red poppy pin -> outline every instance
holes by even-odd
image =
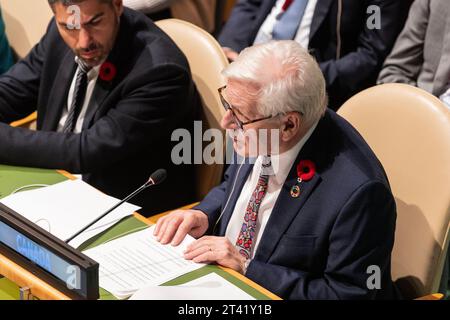
[[[312,179],[316,172],[316,168],[315,163],[309,160],[301,160],[297,166],[297,179],[296,183],[291,189],[291,196],[294,198],[300,197],[299,196],[301,192],[300,186],[303,181],[308,181]]]
[[[99,78],[103,81],[107,82],[111,82],[115,77],[117,73],[117,69],[116,69],[115,65],[110,62],[106,61],[101,65],[99,73]]]

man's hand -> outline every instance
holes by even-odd
[[[239,54],[232,49],[227,47],[222,47],[222,49],[224,52],[229,61],[231,62],[235,61]]]
[[[208,228],[208,218],[206,214],[198,210],[177,210],[159,219],[154,230],[154,235],[161,244],[166,244],[170,243],[174,246],[179,245],[184,239],[187,233],[195,238],[198,238],[205,234]]]
[[[242,274],[243,274],[246,260],[238,251],[236,247],[225,237],[221,237],[205,236],[189,245],[186,250],[184,257],[188,260],[192,260],[197,263],[216,263],[222,266],[230,268]]]

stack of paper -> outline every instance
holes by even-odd
[[[100,286],[118,298],[123,299],[130,296],[140,289],[149,286],[154,286],[159,285],[184,274],[204,266],[204,264],[199,264],[184,259],[183,252],[190,243],[196,240],[189,236],[178,246],[174,247],[170,245],[163,245],[158,242],[153,235],[154,226],[149,228],[106,243],[85,251],[83,253],[99,263],[100,267],[99,276]]]
[[[2,203],[54,235],[64,241],[68,239],[81,230],[109,209],[118,203],[118,199],[105,195],[98,190],[80,180],[68,181],[35,190],[21,192],[11,195],[0,200]],[[70,242],[70,245],[76,248],[87,240],[110,227],[123,218],[132,214],[141,207],[125,203],[106,216]]]

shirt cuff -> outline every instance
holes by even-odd
[[[445,104],[448,106],[446,107],[450,107],[450,87],[445,93],[440,96],[440,100]]]

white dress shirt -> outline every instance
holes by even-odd
[[[450,108],[450,87],[445,93],[440,96],[441,101],[448,107]]]
[[[309,0],[297,32],[294,41],[298,42],[303,48],[308,48],[309,42],[310,31],[315,10],[318,0]],[[282,12],[282,7],[286,0],[277,0],[271,12],[267,17],[261,26],[259,30],[255,39],[254,44],[264,43],[272,40],[272,33],[275,25],[277,21],[276,17]]]
[[[269,177],[267,192],[259,208],[256,231],[256,243],[254,240],[254,245],[251,252],[251,259],[253,258],[259,244],[260,240],[271,214],[282,187],[300,151],[312,134],[316,127],[318,122],[316,122],[307,132],[303,138],[293,147],[287,151],[281,154],[271,156],[272,166],[274,174]],[[244,219],[246,209],[252,194],[255,189],[261,172],[263,156],[258,156],[253,167],[252,171],[249,175],[242,189],[229,222],[225,235],[234,246],[238,238]],[[278,214],[282,214],[280,211]]]
[[[84,102],[77,121],[73,133],[81,133],[84,120],[88,107],[90,101],[97,81],[101,64],[98,66],[93,68],[87,73],[88,81],[86,93]],[[69,108],[71,107],[76,83],[76,76],[78,72],[79,66],[74,75],[69,91],[68,95],[67,104],[63,111],[62,116],[59,122],[57,131],[62,132],[65,123],[69,112]]]

